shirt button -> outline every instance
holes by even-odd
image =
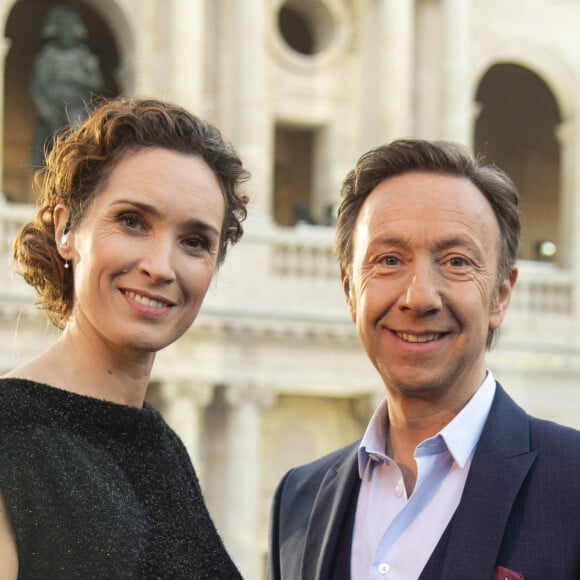
[[[381,563],[378,567],[378,572],[382,575],[386,575],[390,570],[390,566],[386,563]]]
[[[400,482],[396,484],[395,491],[397,497],[400,498],[403,496],[403,484]]]

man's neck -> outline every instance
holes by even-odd
[[[420,421],[393,420],[389,409],[389,421],[387,433],[386,454],[396,462],[402,473],[408,497],[412,494],[417,478],[418,470],[414,455],[418,445],[425,440],[433,436],[452,420],[455,415],[445,412],[432,416],[430,421],[425,418]]]
[[[450,423],[469,401],[480,385],[467,391],[460,397],[442,397],[437,400],[432,400],[402,396],[393,396],[389,395],[386,454],[394,460],[401,470],[407,491],[407,497],[411,495],[417,480],[418,470],[414,455],[418,445],[425,440],[434,436]]]

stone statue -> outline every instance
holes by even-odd
[[[36,134],[34,139],[31,162],[35,166],[42,166],[44,162],[44,148],[50,146],[49,139],[56,130],[68,124],[82,120],[86,117],[86,105],[92,94],[102,89],[103,81],[98,57],[89,50],[85,43],[87,31],[78,13],[69,7],[58,5],[48,13],[41,35],[47,42],[34,59],[31,92],[37,112]]]

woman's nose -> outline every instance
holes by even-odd
[[[168,283],[175,280],[176,277],[173,263],[173,250],[172,245],[167,242],[158,240],[147,245],[146,250],[140,261],[140,271],[146,275],[156,284]]]

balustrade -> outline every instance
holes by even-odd
[[[34,214],[34,207],[29,204],[17,204],[8,202],[2,197],[0,201],[0,258],[4,267],[0,269],[0,307],[4,310],[13,302],[21,307],[23,302],[32,304],[32,291],[16,273],[12,266],[12,246],[14,238],[24,223],[32,218]]]
[[[561,269],[552,264],[526,261],[519,263],[519,276],[514,293],[510,309],[519,313],[525,313],[533,317],[539,314],[543,316],[558,315],[571,316],[573,312],[572,297],[572,276],[570,271]]]
[[[294,228],[270,227],[248,229],[246,235],[249,244],[241,244],[242,251],[251,252],[259,247],[268,258],[261,271],[252,272],[253,277],[260,285],[272,288],[271,295],[297,296],[302,304],[305,314],[312,311],[312,305],[335,305],[337,313],[343,313],[345,309],[343,300],[338,300],[339,270],[333,251],[334,231],[331,227],[301,226]],[[519,263],[520,274],[509,310],[508,324],[530,321],[547,326],[567,324],[571,326],[573,315],[573,281],[571,272],[552,264],[526,261]],[[13,304],[20,311],[24,303],[33,304],[31,290],[11,269],[12,242],[21,225],[33,216],[34,208],[27,204],[16,204],[0,200],[0,255],[5,267],[0,270],[0,307],[3,312],[8,312]],[[257,304],[246,303],[249,312],[258,312],[263,304],[263,294],[257,294],[255,300]],[[271,304],[280,311],[279,316],[284,317],[284,301],[277,300]],[[524,324],[521,329],[511,327],[510,334],[527,331]],[[292,304],[292,314],[295,319],[301,309]]]

